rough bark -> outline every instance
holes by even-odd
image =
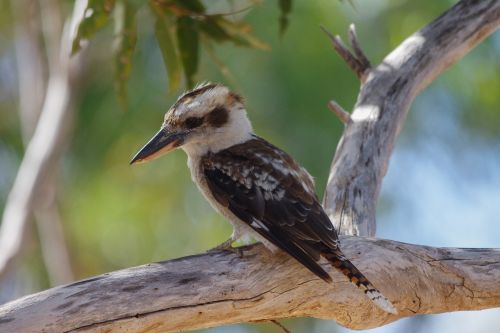
[[[261,245],[246,247],[242,259],[236,253],[214,252],[131,268],[98,276],[79,282],[38,293],[0,307],[0,332],[168,332],[203,328],[242,322],[250,322],[289,317],[307,316],[335,320],[342,325],[356,330],[380,326],[401,318],[421,314],[483,309],[498,306],[500,301],[500,249],[463,249],[426,247],[385,240],[342,236],[343,251],[398,308],[399,315],[392,315],[381,311],[338,272],[325,263],[323,267],[332,274],[333,283],[328,285],[285,254],[273,255]]]
[[[0,306],[0,332],[7,332],[165,332],[217,326],[231,323],[260,321],[286,317],[303,316],[333,319],[343,326],[358,329],[377,327],[401,318],[418,314],[481,309],[500,306],[500,249],[439,249],[385,240],[342,236],[342,250],[393,303],[400,313],[396,316],[380,311],[340,274],[326,265],[335,283],[325,284],[285,254],[272,255],[261,246],[247,247],[243,258],[231,253],[214,252],[113,272],[69,285],[55,288]],[[366,69],[367,61],[351,62],[363,83],[355,110],[346,122],[346,129],[333,162],[325,202],[331,216],[343,233],[371,235],[375,232],[375,204],[395,140],[402,126],[413,98],[439,74],[496,29],[500,22],[500,1],[467,1],[460,2],[425,28],[407,39],[378,66]],[[355,44],[355,57],[362,60],[360,48]],[[334,111],[344,116],[342,109],[333,105]]]

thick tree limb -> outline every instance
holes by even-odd
[[[463,0],[433,22],[407,39],[377,66],[369,71],[363,83],[354,109],[338,146],[336,154],[333,160],[324,199],[324,206],[335,227],[343,234],[353,235],[374,236],[376,228],[375,217],[375,209],[382,180],[386,172],[395,141],[403,125],[412,102],[416,95],[429,84],[443,71],[462,57],[500,25],[500,1],[496,0],[483,1]],[[359,70],[351,65],[352,61],[346,61],[359,77]],[[340,56],[346,60],[345,52],[341,51]],[[353,46],[353,50],[360,49],[359,45]]]
[[[233,323],[257,321],[298,316],[308,316],[335,320],[340,324],[349,328],[362,329],[380,326],[401,318],[419,314],[482,309],[498,306],[500,301],[500,249],[442,249],[406,244],[392,241],[342,236],[343,251],[393,302],[399,311],[399,315],[391,315],[380,310],[340,274],[325,263],[324,267],[332,274],[334,282],[328,285],[285,254],[274,255],[259,245],[246,248],[243,259],[230,252],[209,253],[117,271],[65,286],[54,288],[19,300],[0,307],[0,332],[168,332],[204,328]]]
[[[146,332],[165,332],[217,326],[230,323],[259,321],[298,316],[307,316],[332,319],[347,327],[359,329],[377,327],[401,318],[418,314],[491,308],[500,306],[500,249],[441,249],[400,243],[392,241],[342,236],[342,250],[393,303],[400,313],[396,316],[380,311],[338,272],[325,264],[335,283],[327,285],[285,254],[271,254],[261,246],[247,247],[243,259],[231,253],[215,252],[113,272],[66,286],[55,288],[0,306],[0,330],[7,332]],[[369,70],[350,121],[347,125],[332,166],[325,202],[331,216],[343,233],[372,235],[375,231],[375,203],[395,139],[401,128],[413,98],[441,72],[456,61],[500,24],[500,1],[481,1],[463,0],[428,26],[405,41],[378,66]]]

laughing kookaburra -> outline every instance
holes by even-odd
[[[248,234],[260,241],[271,251],[283,250],[326,282],[332,282],[331,276],[318,264],[322,257],[342,273],[377,305],[387,312],[396,313],[396,309],[341,252],[336,230],[322,208],[315,193],[312,177],[288,154],[254,134],[241,97],[220,84],[204,84],[182,95],[166,114],[160,130],[132,159],[131,164],[152,160],[180,146],[187,154],[189,167],[193,180],[210,204],[234,226],[232,237],[222,244],[219,248],[229,248],[234,241]]]

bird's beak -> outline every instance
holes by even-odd
[[[137,152],[130,162],[130,164],[134,164],[143,163],[157,158],[180,146],[183,142],[187,133],[186,132],[172,131],[165,127],[161,128],[150,141]]]

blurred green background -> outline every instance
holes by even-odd
[[[92,39],[85,53],[85,67],[74,102],[75,114],[66,151],[57,174],[57,199],[74,280],[118,269],[202,252],[225,240],[231,234],[231,226],[210,209],[191,181],[184,152],[177,151],[152,163],[131,167],[127,162],[159,127],[164,114],[184,87],[170,94],[161,53],[154,35],[153,13],[145,6],[138,11],[138,40],[128,85],[128,107],[124,109],[115,92],[112,54],[109,46],[113,39],[112,26],[107,27]],[[405,38],[431,21],[456,1],[358,0],[352,3],[332,0],[294,1],[287,31],[280,37],[279,22],[280,12],[276,1],[251,2],[252,8],[238,15],[253,27],[253,34],[270,46],[269,50],[236,47],[229,43],[215,45],[214,52],[224,69],[206,51],[202,51],[196,81],[224,82],[244,96],[249,114],[257,133],[287,151],[303,164],[316,179],[318,195],[322,196],[330,163],[343,127],[325,106],[331,98],[350,111],[359,90],[359,82],[332,49],[328,39],[319,29],[320,24],[345,38],[349,23],[355,23],[362,44],[372,63],[376,64]],[[434,246],[500,246],[500,240],[490,233],[499,224],[500,116],[500,35],[496,33],[440,77],[416,101],[396,148],[379,205],[378,236]],[[4,203],[23,155],[19,118],[13,28],[15,23],[10,4],[4,0],[1,4],[0,25],[0,203]],[[17,268],[0,288],[0,303],[40,290],[51,287],[36,227],[31,227]],[[448,327],[456,332],[483,332],[499,325],[500,312],[492,310],[479,313],[443,315],[405,320],[377,330],[387,332],[441,332]],[[295,319],[284,322],[294,332],[345,330],[331,322],[309,319]],[[278,328],[267,324],[252,324],[213,329],[209,332],[277,332]],[[219,0],[209,4],[217,8],[231,8],[231,2]],[[485,323],[471,329],[466,322]],[[70,8],[71,2],[65,0],[63,8]]]

